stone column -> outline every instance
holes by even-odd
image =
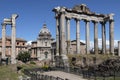
[[[76,19],[76,50],[77,54],[80,54],[80,20],[78,19]]]
[[[37,59],[40,60],[40,50],[41,49],[37,48]]]
[[[66,34],[67,38],[67,54],[68,54],[72,53],[70,51],[70,44],[71,46],[70,41],[71,43],[70,38],[70,18],[67,18],[67,36]]]
[[[6,50],[6,43],[5,45],[6,41],[6,24],[2,23],[1,26],[2,24],[2,58],[5,58]]]
[[[106,52],[106,33],[105,26],[105,22],[101,22],[102,28],[102,53],[105,54]]]
[[[94,53],[97,54],[98,54],[98,22],[97,21],[93,21],[94,25]]]
[[[15,19],[16,19],[18,15],[14,14],[12,16],[12,27],[11,25],[12,29],[12,38],[11,36],[12,42],[12,49],[11,60],[11,64],[16,64],[16,23]]]
[[[109,33],[109,37],[110,41],[109,39],[110,43],[110,54],[114,55],[114,20],[110,20],[109,24],[110,22],[109,31],[110,29]]]
[[[86,54],[87,54],[91,53],[89,52],[90,44],[90,37],[89,26],[89,22],[91,21],[85,20],[86,24]]]
[[[65,15],[63,10],[63,13],[61,8],[60,22],[60,55],[62,55],[66,54],[66,48],[65,45],[66,47],[65,36]]]
[[[120,56],[120,41],[118,41],[118,56]]]
[[[60,33],[59,26],[59,19],[60,18],[56,17],[56,56],[60,55],[59,54],[59,31]]]

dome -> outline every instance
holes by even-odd
[[[43,24],[43,28],[40,30],[40,34],[50,34],[50,32],[47,28],[46,24]]]

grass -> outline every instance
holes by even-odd
[[[114,79],[114,77],[107,77],[105,79],[106,80],[120,80],[120,77],[115,77],[116,78]],[[96,79],[98,80],[104,80],[103,78],[99,77],[99,78]]]
[[[0,66],[0,80],[19,80],[18,77],[21,76],[26,76],[21,72],[25,69],[29,69],[36,68],[40,67],[35,64],[24,64],[20,65],[18,64],[14,65],[10,64],[11,65],[4,65]],[[17,68],[15,67],[19,66],[22,67],[21,71],[19,72],[17,72]]]
[[[18,80],[18,76],[22,75],[20,73],[19,75],[15,69],[15,65],[6,65],[8,66],[4,65],[2,66],[0,66],[0,80]]]

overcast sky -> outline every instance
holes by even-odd
[[[86,4],[89,9],[93,12],[99,13],[102,14],[108,14],[113,13],[115,14],[114,18],[115,22],[114,31],[114,36],[115,40],[120,40],[120,25],[120,0],[0,0],[0,22],[2,23],[4,18],[10,18],[12,13],[17,13],[19,16],[16,21],[16,32],[17,37],[23,38],[29,41],[34,40],[38,37],[38,34],[44,23],[46,23],[48,28],[51,32],[53,38],[55,38],[56,30],[55,28],[56,28],[55,24],[56,24],[54,16],[55,16],[53,11],[52,13],[52,9],[55,7],[60,6],[64,6],[68,8],[71,8],[76,5],[82,4]],[[71,40],[75,39],[76,37],[76,25],[74,20],[71,20]],[[82,20],[80,23],[80,39],[84,41],[85,39],[85,24]],[[90,40],[93,41],[94,39],[94,31],[93,24],[91,21],[90,26]],[[106,25],[107,41],[109,38],[109,23],[107,23]],[[98,34],[100,40],[101,38],[101,26],[99,23],[98,28]],[[7,26],[7,35],[11,36],[11,27],[9,26]],[[0,29],[1,31],[1,26]],[[1,38],[1,33],[0,36]]]

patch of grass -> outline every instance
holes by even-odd
[[[32,61],[30,61],[30,64],[34,64],[35,66],[36,63]]]
[[[120,80],[120,77],[115,77],[116,78],[114,79],[114,77],[109,77],[105,77],[105,80],[115,80]],[[99,79],[97,76],[97,80],[103,80],[104,78],[103,77],[99,77]]]
[[[6,66],[5,64],[4,66],[0,66],[0,80],[18,80],[18,76],[22,75],[20,73],[19,75],[15,69],[15,66],[13,65],[8,65]]]

